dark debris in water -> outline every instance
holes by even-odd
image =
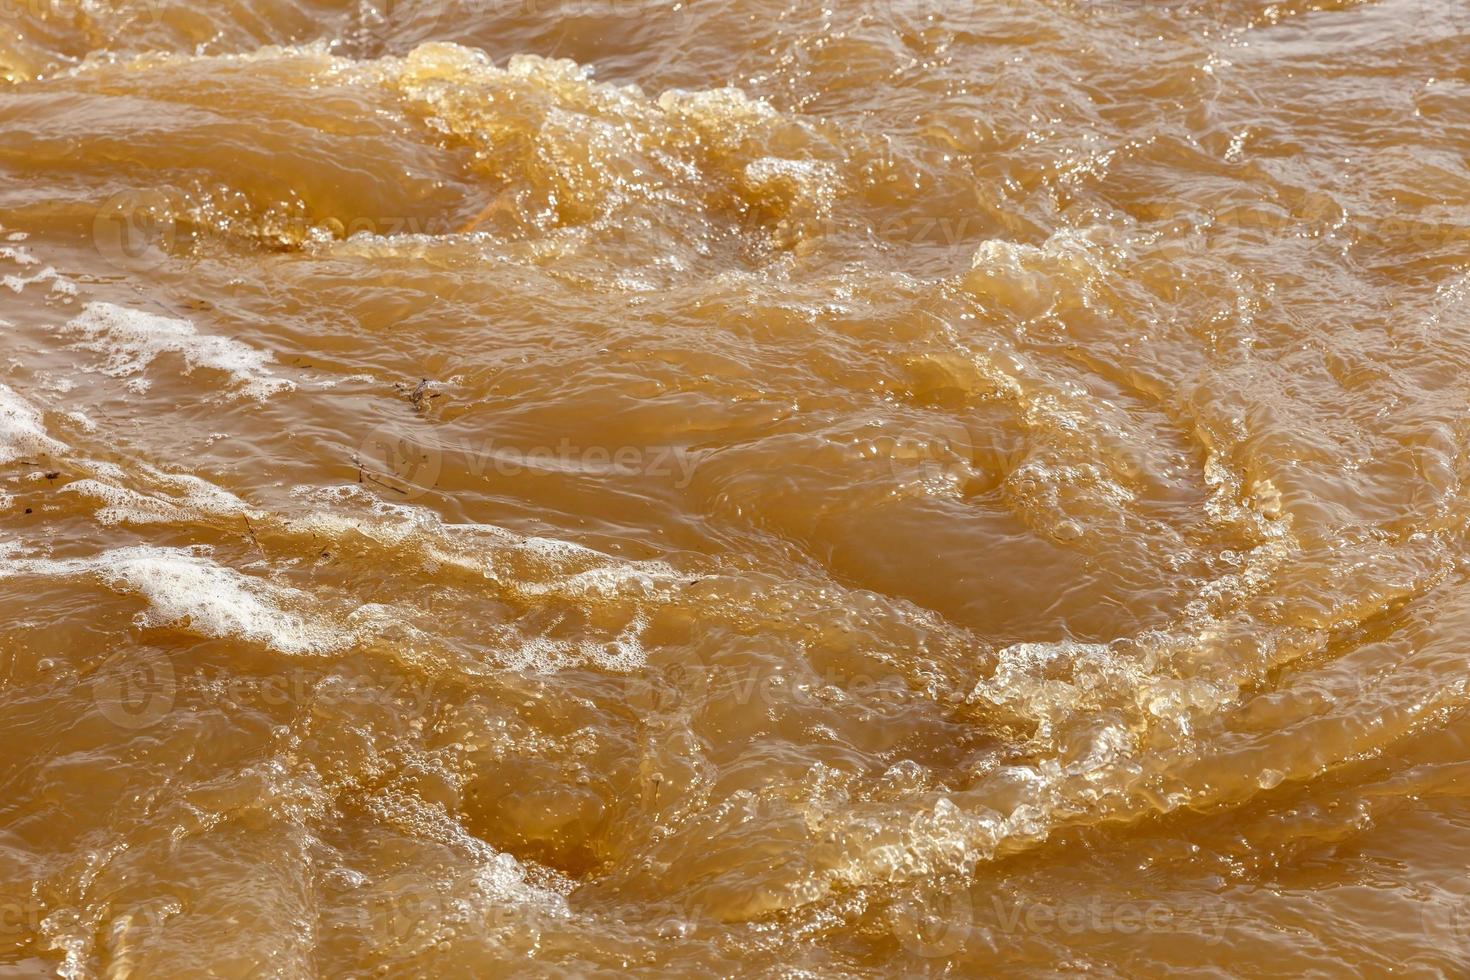
[[[422,414],[432,407],[432,400],[442,397],[443,392],[434,390],[432,381],[423,377],[411,390],[406,382],[399,382],[394,384],[394,388],[411,403],[416,412]]]

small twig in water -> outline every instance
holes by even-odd
[[[256,535],[247,514],[242,514],[242,518],[246,527],[248,535],[259,552],[264,556],[265,553]]]
[[[360,477],[365,477],[368,481],[397,493],[407,495],[408,491],[378,479],[370,473],[360,470]]]

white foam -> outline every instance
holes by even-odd
[[[67,448],[64,444],[47,435],[41,414],[9,387],[0,382],[0,463],[10,462],[32,454],[46,455],[64,453]]]
[[[494,525],[445,523],[426,510],[375,500],[355,486],[332,488],[297,488],[293,494],[321,500],[337,495],[343,500],[358,496],[371,500],[375,521],[318,511],[297,520],[297,525],[332,539],[353,531],[386,546],[401,546],[413,540],[427,561],[475,572],[529,597],[553,595],[652,597],[658,588],[682,584],[687,578],[662,561],[621,559],[571,541],[537,536],[522,536]]]
[[[21,266],[39,265],[40,261],[26,248],[19,246],[14,247],[6,246],[0,246],[0,259],[10,260]]]
[[[94,479],[77,480],[62,488],[62,492],[79,494],[102,502],[104,506],[95,515],[104,524],[136,524],[173,523],[198,519],[203,516],[232,516],[249,514],[244,501],[225,490],[194,476],[154,473],[155,479],[172,489],[181,491],[182,497],[149,495]]]
[[[8,275],[0,278],[0,284],[18,294],[22,292],[26,285],[34,284],[56,279],[58,275],[55,269],[49,266],[29,277],[14,275]]]
[[[446,523],[429,510],[381,501],[355,485],[335,487],[296,487],[292,495],[323,503],[367,502],[371,513],[353,517],[321,510],[293,519],[293,528],[331,541],[360,536],[385,548],[411,550],[426,567],[453,567],[482,577],[502,591],[529,603],[552,597],[595,603],[608,618],[600,637],[569,639],[524,635],[516,625],[480,624],[477,628],[497,661],[508,669],[547,674],[590,664],[614,672],[633,672],[647,663],[643,639],[653,610],[667,603],[690,579],[662,561],[622,559],[568,540],[524,535],[494,525]]]
[[[87,303],[81,313],[66,325],[67,331],[81,334],[86,338],[79,346],[107,355],[102,371],[112,377],[133,377],[141,374],[160,355],[173,352],[183,357],[189,370],[205,368],[226,372],[237,383],[243,385],[243,393],[259,399],[295,387],[292,382],[275,377],[265,366],[273,362],[272,356],[233,339],[199,334],[191,321],[141,311],[103,302]],[[147,381],[138,378],[135,387],[146,387]]]
[[[166,547],[136,546],[108,551],[94,557],[68,559],[12,558],[0,566],[0,579],[28,575],[63,578],[90,573],[118,592],[142,594],[149,606],[137,619],[142,626],[176,626],[188,620],[188,629],[200,635],[219,638],[232,637],[250,640],[289,654],[319,654],[341,649],[354,642],[355,633],[308,621],[283,606],[307,606],[309,598],[297,590],[275,585],[217,564],[198,552]]]
[[[525,868],[512,854],[499,851],[480,838],[469,833],[461,822],[439,805],[429,803],[413,795],[391,791],[384,794],[376,794],[366,801],[367,806],[391,818],[394,824],[414,826],[427,838],[441,841],[451,846],[467,859],[456,865],[467,873],[465,901],[446,900],[437,905],[437,913],[445,924],[471,925],[483,931],[489,911],[524,910],[544,919],[568,919],[572,915],[564,896],[541,881],[532,882]],[[454,890],[452,882],[436,880],[428,874],[410,874],[390,878],[390,883],[432,893],[447,894]]]
[[[646,614],[639,610],[620,632],[606,640],[585,639],[571,640],[540,636],[521,638],[514,629],[504,630],[491,627],[488,634],[491,640],[488,646],[499,663],[506,668],[523,673],[552,674],[571,669],[592,666],[611,672],[632,673],[647,665],[647,653],[642,641],[648,622]]]

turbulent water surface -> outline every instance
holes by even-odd
[[[0,975],[89,977],[1159,975],[1459,975],[1470,968],[1470,21],[1468,0],[690,0],[9,0],[0,7],[0,815]]]

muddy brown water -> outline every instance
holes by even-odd
[[[0,976],[1140,976],[1463,975],[1470,965],[1470,589],[1466,530],[1470,435],[1470,5],[1463,0],[1111,2],[1076,0],[691,0],[404,0],[400,2],[7,0],[0,16],[0,495]]]

